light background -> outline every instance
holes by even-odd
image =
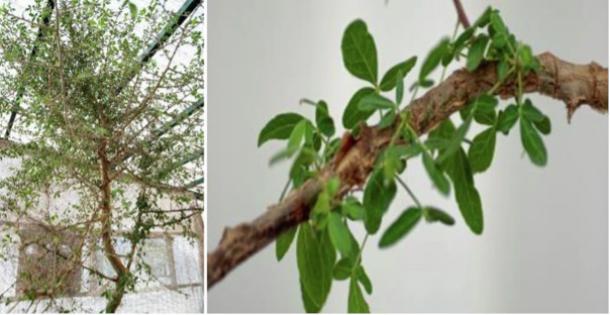
[[[366,296],[373,312],[608,312],[608,117],[584,107],[575,113],[571,126],[567,124],[565,106],[557,101],[533,94],[532,99],[553,121],[553,133],[545,138],[550,161],[545,168],[535,167],[523,153],[517,127],[506,137],[499,134],[494,162],[490,170],[475,178],[484,206],[485,230],[482,236],[474,236],[464,224],[453,198],[444,198],[433,189],[419,161],[411,163],[404,177],[425,204],[437,205],[451,212],[458,220],[454,227],[420,224],[407,238],[391,249],[381,250],[376,247],[379,235],[369,240],[364,255],[364,265],[374,284],[373,296]],[[451,34],[457,18],[450,0],[389,1],[386,6],[383,0],[355,1],[272,1],[225,0],[209,2],[208,73],[208,243],[210,251],[216,246],[225,227],[253,219],[276,201],[287,178],[289,162],[270,168],[267,160],[283,146],[277,142],[257,149],[256,144],[258,132],[270,118],[281,112],[295,111],[314,117],[311,107],[297,105],[301,97],[326,100],[339,127],[342,111],[352,94],[366,83],[353,77],[344,69],[340,49],[342,33],[349,22],[356,18],[365,19],[377,45],[380,76],[391,66],[413,55],[423,57],[442,36]],[[594,60],[607,67],[608,45],[608,2],[604,0],[590,1],[465,1],[466,11],[472,21],[490,4],[500,9],[506,23],[518,38],[530,44],[536,53],[550,51],[568,61],[584,63]],[[281,263],[276,263],[273,244],[246,262],[208,292],[209,312],[302,312],[294,246]],[[324,312],[345,312],[347,308],[347,282],[334,282]],[[381,231],[412,201],[400,190],[384,221]],[[416,67],[405,85],[409,86],[417,71]],[[363,230],[357,227],[357,239],[361,238]]]

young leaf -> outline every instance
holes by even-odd
[[[294,160],[289,173],[292,184],[295,188],[300,187],[302,183],[304,183],[310,174],[308,169],[315,160],[316,154],[311,150],[307,148],[303,148]]]
[[[367,26],[364,21],[358,19],[349,24],[343,35],[341,46],[344,64],[348,71],[354,76],[367,81],[375,85],[377,84],[377,53],[374,40],[372,36],[367,30]]]
[[[348,228],[343,221],[340,215],[335,212],[331,212],[329,216],[328,227],[328,231],[332,242],[335,248],[345,257],[349,257],[351,254],[351,246],[350,233]]]
[[[509,133],[510,129],[514,126],[518,119],[519,115],[517,105],[512,104],[507,107],[505,111],[501,112],[498,118],[496,129],[506,135]]]
[[[405,61],[398,64],[389,69],[384,75],[379,86],[382,91],[389,91],[393,89],[396,85],[397,79],[402,80],[410,71],[416,63],[417,57],[413,56]]]
[[[358,280],[362,285],[367,293],[368,295],[372,294],[373,288],[372,284],[362,265],[359,265],[356,269],[356,275]]]
[[[433,159],[428,154],[424,153],[422,156],[422,160],[425,168],[430,178],[438,190],[445,195],[448,195],[450,190],[450,185],[448,180],[443,172]]]
[[[399,150],[394,146],[385,149],[381,157],[381,165],[386,183],[393,181],[395,175],[400,167],[400,154]]]
[[[428,75],[432,73],[436,67],[440,64],[441,60],[448,50],[450,40],[447,38],[445,38],[430,51],[423,63],[420,70],[419,83],[422,84],[427,80]]]
[[[336,280],[344,280],[348,278],[349,278],[352,273],[353,264],[353,260],[351,258],[345,257],[341,259],[340,259],[334,267],[333,270],[333,278]]]
[[[399,106],[402,102],[404,95],[404,77],[401,72],[397,77],[396,87],[395,92],[395,97],[396,105]]]
[[[469,71],[474,71],[479,65],[483,59],[485,51],[489,38],[484,35],[479,35],[476,39],[468,51],[466,67]]]
[[[455,46],[456,51],[458,51],[462,49],[468,40],[470,40],[474,34],[475,28],[471,27],[465,29],[457,38],[454,43],[454,48]]]
[[[352,277],[350,280],[349,292],[348,301],[348,313],[370,313],[369,307],[367,303],[364,298],[363,294],[356,278]]]
[[[298,227],[294,227],[286,231],[279,236],[276,241],[276,257],[278,261],[282,261],[281,260],[285,255],[289,249],[293,241],[296,234],[297,228]]]
[[[486,9],[480,17],[473,23],[471,27],[474,28],[478,27],[481,28],[485,27],[488,23],[489,25],[490,16],[494,11],[491,7],[487,7]]]
[[[519,62],[522,66],[526,73],[533,70],[535,71],[540,68],[537,58],[535,58],[530,47],[527,45],[520,44],[517,50],[517,57]]]
[[[497,11],[493,11],[490,17],[490,25],[494,35],[493,35],[492,39],[494,46],[500,49],[506,46],[510,42],[508,30],[505,25]]]
[[[545,117],[540,121],[536,121],[535,120],[534,125],[542,134],[546,135],[550,134],[551,130],[551,124],[550,120],[547,116],[543,116]]]
[[[522,113],[529,121],[534,122],[540,122],[540,121],[544,120],[545,116],[540,110],[533,105],[530,99],[526,99],[521,107]]]
[[[386,186],[383,171],[377,170],[371,176],[365,188],[363,200],[365,211],[364,221],[366,230],[370,234],[374,234],[378,231],[383,215],[387,210],[396,193],[396,183],[392,180]]]
[[[294,128],[299,122],[305,119],[304,117],[298,114],[294,113],[284,113],[276,116],[268,122],[265,126],[261,131],[258,138],[258,145],[259,147],[264,143],[272,139],[276,139],[283,140],[288,139]]]
[[[362,98],[358,107],[360,111],[372,111],[380,109],[393,109],[397,106],[390,100],[378,94],[371,94]]]
[[[496,67],[497,79],[499,81],[503,81],[507,76],[509,68],[509,65],[507,61],[505,60],[499,60]]]
[[[384,248],[388,247],[394,244],[408,234],[413,227],[418,223],[420,219],[422,214],[422,209],[415,207],[410,207],[401,214],[396,221],[391,224],[389,228],[385,231],[381,238],[379,242],[379,247]]]
[[[309,303],[313,307],[313,311],[317,312],[321,309],[325,302],[331,289],[333,268],[336,259],[335,252],[328,235],[325,230],[317,231],[308,223],[302,223],[299,228],[297,239],[297,263],[300,279],[302,285],[303,295],[308,297]]]
[[[537,130],[533,127],[531,122],[523,115],[520,120],[521,139],[523,146],[529,157],[532,162],[533,163],[538,166],[545,166],[547,162],[547,154],[545,146],[543,141]]]
[[[483,214],[481,202],[479,194],[475,187],[469,162],[463,149],[460,149],[449,158],[447,162],[447,169],[454,184],[455,196],[461,213],[465,221],[471,230],[476,234],[481,234],[483,230]]]
[[[360,220],[364,218],[364,214],[365,210],[361,203],[353,196],[349,196],[344,199],[342,206],[342,211],[346,216],[352,220]]]
[[[307,120],[301,120],[293,129],[289,137],[287,145],[287,151],[291,152],[292,153],[296,152],[301,145],[305,137],[306,130],[306,126],[308,122]]]
[[[342,119],[343,126],[347,129],[351,129],[357,126],[359,122],[367,120],[376,110],[371,110],[363,111],[359,109],[359,105],[361,100],[366,96],[371,95],[375,93],[374,89],[369,87],[365,87],[357,91],[352,97],[349,101],[344,111]]]
[[[331,160],[333,158],[341,143],[341,139],[340,138],[336,138],[332,140],[331,140],[327,146],[326,145],[324,151],[323,155],[324,161],[327,162]]]
[[[431,223],[434,222],[440,222],[446,225],[447,225],[451,226],[455,224],[455,221],[453,217],[447,213],[437,208],[431,207],[426,207],[425,212],[424,211],[426,221]]]
[[[316,124],[321,133],[329,137],[333,136],[335,132],[335,128],[333,120],[329,114],[327,103],[323,101],[319,101],[316,105],[316,112],[315,116],[316,120]]]
[[[470,147],[468,151],[468,155],[471,165],[473,172],[482,172],[488,169],[492,161],[495,148],[496,137],[496,133],[495,128],[492,127],[487,129],[479,134],[474,138]]]
[[[393,124],[396,118],[396,114],[395,111],[389,111],[385,114],[384,114],[377,127],[381,129],[385,128]]]

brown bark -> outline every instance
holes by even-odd
[[[269,207],[267,211],[253,221],[225,229],[223,236],[217,248],[208,255],[208,288],[212,287],[240,264],[266,246],[283,232],[307,219],[309,215],[309,211],[325,182],[333,176],[338,176],[341,181],[340,196],[355,188],[363,186],[372,168],[376,157],[388,143],[397,124],[385,129],[364,126],[357,139],[351,139],[349,133],[344,136],[345,144],[332,162],[326,165],[317,177],[309,180],[300,187],[290,192],[284,200]],[[543,53],[537,57],[543,67],[539,74],[532,73],[524,78],[524,93],[536,92],[562,101],[567,105],[569,119],[580,105],[586,104],[601,112],[606,112],[608,107],[608,70],[595,63],[584,65],[573,64],[562,60],[549,53]],[[463,69],[455,72],[444,81],[411,103],[405,110],[411,113],[410,125],[420,135],[428,132],[451,115],[465,106],[470,100],[487,91],[496,83],[496,63],[486,63],[473,73]],[[515,95],[515,81],[508,81],[496,91],[504,99]]]
[[[97,152],[100,165],[100,170],[101,182],[100,186],[101,192],[100,201],[101,223],[102,224],[101,235],[104,251],[106,256],[117,275],[116,287],[106,307],[106,313],[114,313],[120,304],[125,291],[125,287],[121,280],[129,272],[118,255],[112,243],[112,199],[110,173],[110,163],[107,154],[107,139],[102,139]]]

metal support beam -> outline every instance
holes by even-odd
[[[168,40],[178,27],[182,24],[201,2],[201,0],[186,0],[176,14],[164,28],[157,36],[154,42],[149,45],[149,46],[140,57],[140,63],[144,64],[153,56],[164,43]]]
[[[163,125],[161,128],[157,129],[154,133],[155,139],[161,136],[186,119],[202,108],[203,108],[204,104],[204,100],[200,99],[181,112],[172,120]]]
[[[199,178],[186,185],[185,188],[189,189],[197,186],[204,183],[204,177],[200,177],[202,178]]]
[[[168,166],[160,171],[159,173],[161,176],[165,176],[168,173],[175,169],[188,163],[196,160],[202,157],[204,153],[203,149],[195,152],[186,156],[181,160],[175,163],[173,163]]]

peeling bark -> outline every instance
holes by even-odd
[[[228,273],[267,245],[282,233],[306,220],[318,194],[327,180],[336,175],[341,179],[339,198],[354,188],[362,187],[371,171],[376,157],[389,142],[394,130],[397,126],[396,122],[392,127],[381,129],[374,127],[362,126],[362,130],[355,140],[348,132],[344,135],[342,146],[332,162],[326,165],[318,176],[307,181],[300,187],[290,192],[284,200],[268,208],[266,212],[251,222],[241,224],[232,228],[226,228],[218,247],[208,255],[208,270],[207,283],[209,289],[223,279]],[[578,107],[585,104],[600,112],[608,112],[608,70],[595,63],[580,65],[566,62],[547,52],[537,56],[543,70],[524,77],[524,92],[530,93],[535,92],[563,101],[566,105],[569,120]],[[455,112],[463,108],[470,100],[487,91],[496,83],[496,63],[485,63],[472,73],[464,69],[456,71],[444,81],[407,106],[404,110],[411,113],[410,125],[420,135],[428,132]],[[515,82],[509,80],[496,91],[501,98],[508,98],[515,95]]]

